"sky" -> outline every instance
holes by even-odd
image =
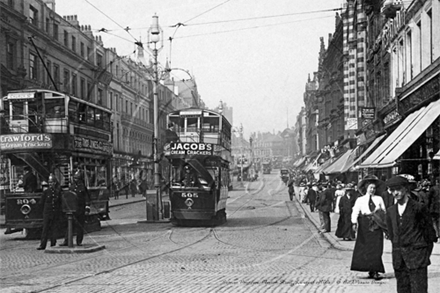
[[[56,12],[61,15],[77,15],[80,25],[90,25],[95,36],[101,36],[105,47],[115,47],[119,56],[130,56],[134,59],[135,41],[147,42],[148,31],[155,13],[159,18],[159,23],[163,31],[163,49],[159,52],[158,61],[163,65],[169,60],[171,68],[179,68],[189,71],[197,83],[199,94],[209,108],[215,108],[222,102],[233,108],[233,126],[238,127],[242,124],[245,137],[249,137],[252,132],[277,132],[294,125],[298,114],[304,105],[303,96],[308,76],[317,71],[320,37],[324,37],[326,48],[328,43],[328,34],[335,31],[335,9],[341,8],[344,0],[170,0],[56,0]],[[180,70],[174,70],[171,75],[176,79],[189,79],[188,75]],[[183,26],[175,27],[177,23],[183,23]],[[99,32],[103,27],[108,32]]]

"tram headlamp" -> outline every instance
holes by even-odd
[[[20,210],[23,215],[28,215],[31,211],[31,207],[27,204],[25,204],[21,206]]]
[[[191,207],[194,203],[194,201],[190,198],[189,198],[185,200],[185,204],[186,204],[188,208],[192,208]]]

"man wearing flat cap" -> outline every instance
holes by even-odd
[[[410,292],[419,293],[428,292],[428,285],[427,268],[430,264],[430,257],[433,247],[433,242],[438,242],[427,207],[411,198],[410,183],[407,179],[401,176],[395,176],[385,182],[395,199],[396,203],[387,209],[387,213],[386,218],[389,237],[392,243],[392,252],[393,266],[397,283],[397,292]]]

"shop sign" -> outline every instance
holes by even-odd
[[[401,117],[397,110],[393,110],[384,117],[383,120],[385,126],[388,126],[401,119]]]
[[[181,142],[177,143],[171,143],[168,152],[171,155],[213,155],[213,153],[214,149],[212,144],[198,143],[184,143]]]
[[[360,113],[360,117],[364,120],[374,120],[375,118],[375,107],[359,107]]]
[[[0,136],[0,150],[23,149],[48,149],[52,148],[53,144],[53,137],[49,134],[32,134],[25,133],[21,134],[12,134],[4,135]]]
[[[111,154],[113,149],[111,144],[109,143],[92,139],[81,137],[76,136],[74,139],[74,147],[75,149],[88,150],[93,150],[103,152],[109,154]]]

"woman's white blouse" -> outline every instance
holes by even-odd
[[[369,195],[365,195],[358,198],[357,199],[353,208],[352,214],[351,216],[351,220],[353,224],[357,224],[357,220],[359,215],[361,214],[363,215],[367,215],[371,214],[369,207],[369,200],[370,196]],[[385,205],[383,200],[381,196],[373,195],[372,200],[376,207],[376,209],[382,209],[382,210],[386,211]]]

